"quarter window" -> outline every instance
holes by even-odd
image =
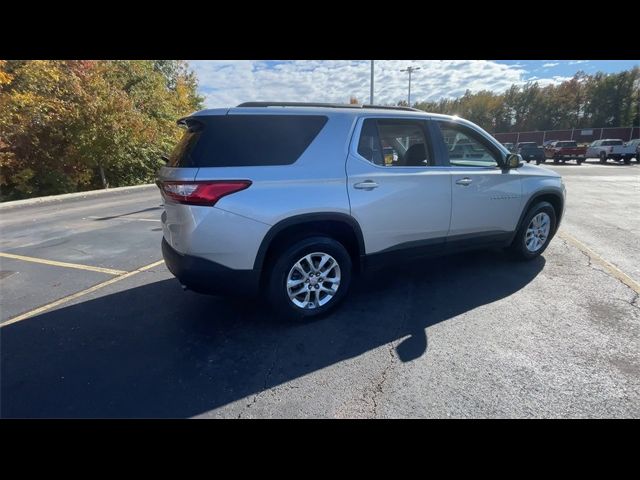
[[[240,115],[204,116],[190,117],[186,120],[188,128],[170,157],[169,166],[182,167],[227,167],[289,165],[295,163],[317,136],[328,120],[327,116],[295,115]]]
[[[448,154],[450,164],[454,166],[479,167],[487,167],[498,166],[499,153],[484,142],[480,140],[478,136],[459,125],[444,123],[440,122],[440,128]]]

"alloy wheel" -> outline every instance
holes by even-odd
[[[333,299],[339,288],[341,279],[341,272],[338,262],[329,254],[322,252],[314,252],[306,255],[298,260],[289,271],[286,282],[287,293],[291,302],[299,308],[308,309],[314,309],[324,306]]]
[[[532,218],[527,229],[525,237],[525,244],[528,251],[533,253],[543,247],[547,240],[549,235],[551,222],[549,215],[544,212],[540,212]]]

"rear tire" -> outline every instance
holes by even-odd
[[[516,259],[523,260],[530,260],[538,256],[544,252],[555,232],[556,226],[556,216],[554,208],[550,203],[542,201],[531,206],[525,215],[513,241],[509,248],[512,254]],[[540,245],[534,241],[542,239]],[[543,235],[545,229],[548,224],[548,231]],[[534,219],[538,220],[537,224]]]
[[[624,164],[626,165],[630,165],[631,163],[631,158],[629,157],[625,157],[624,160]]]
[[[605,164],[607,160],[607,156],[605,152],[601,152],[599,156],[599,159],[600,163]]]
[[[330,237],[314,236],[295,242],[280,252],[269,270],[267,278],[268,284],[266,289],[269,302],[278,314],[286,319],[300,321],[322,316],[335,308],[345,297],[350,286],[352,271],[352,263],[350,255],[343,245]]]
[[[559,158],[553,158],[554,165],[555,164],[559,164],[560,160]]]

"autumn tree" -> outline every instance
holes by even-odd
[[[172,148],[181,133],[174,123],[179,118],[201,108],[202,99],[196,94],[196,80],[183,61],[5,61],[0,63],[0,195],[3,200],[77,191],[109,186],[122,186],[151,181],[161,163],[160,156]]]

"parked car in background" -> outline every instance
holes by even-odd
[[[635,156],[636,162],[640,163],[640,138],[638,139],[633,139],[626,143],[626,146],[629,147],[635,148]]]
[[[335,308],[346,295],[353,275],[365,269],[414,261],[420,257],[469,249],[506,246],[519,259],[533,260],[546,250],[563,217],[566,191],[561,178],[556,172],[523,163],[520,155],[511,153],[479,126],[463,119],[399,107],[251,102],[234,107],[200,111],[178,121],[186,132],[161,171],[157,182],[164,200],[162,250],[166,265],[185,288],[204,293],[227,293],[245,298],[260,292],[282,316],[300,319],[318,316]]]
[[[546,159],[552,159],[556,164],[561,162],[564,163],[568,160],[575,160],[579,164],[583,163],[586,158],[586,153],[587,147],[578,146],[577,141],[561,141],[557,140],[549,143],[544,150]]]
[[[632,158],[637,155],[637,145],[630,145],[631,143],[626,144],[620,139],[602,139],[593,142],[588,148],[586,154],[588,158],[598,158],[601,163],[605,163],[609,158],[617,161],[623,160],[625,164],[629,164]]]
[[[514,153],[520,154],[524,161],[528,163],[532,160],[535,160],[536,164],[538,165],[545,162],[545,156],[544,149],[540,147],[534,142],[521,142],[517,144],[516,149]]]
[[[510,152],[514,153],[515,151],[515,147],[514,143],[509,142],[505,142],[504,144],[503,142],[503,146],[505,146]]]

